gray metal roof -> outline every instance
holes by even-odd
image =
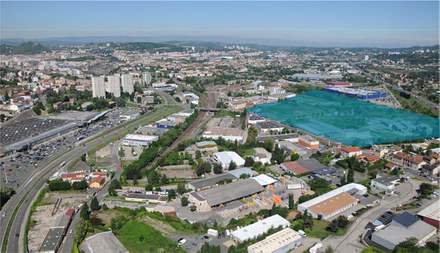
[[[245,180],[241,180],[217,187],[197,192],[197,194],[207,201],[210,206],[215,206],[235,200],[241,199],[241,198],[255,194],[265,190],[265,188],[261,186],[258,182],[253,179],[247,179]]]
[[[415,216],[408,212],[404,212],[394,218],[393,221],[405,227],[409,227],[418,221],[419,221],[419,218],[416,216]]]
[[[226,174],[224,174],[217,176],[209,178],[198,180],[190,182],[189,185],[191,185],[196,189],[200,189],[214,186],[215,185],[219,182],[227,179],[234,180],[238,178],[233,175],[228,173]]]
[[[62,235],[65,228],[66,227],[54,227],[49,230],[39,250],[40,251],[44,252],[49,251],[55,251],[55,250],[60,244],[62,240]]]
[[[301,165],[303,167],[311,171],[326,167],[326,166],[320,163],[320,162],[313,158],[305,160],[298,160],[297,163]]]
[[[383,176],[373,179],[373,181],[375,181],[383,185],[387,185],[385,186],[391,185],[394,183],[392,182],[400,179],[396,176],[390,175],[383,175]]]

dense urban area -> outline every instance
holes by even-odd
[[[30,42],[12,45],[0,44],[0,114],[1,252],[132,252],[198,252],[202,253],[239,252],[259,253],[264,252],[363,252],[434,253],[439,251],[440,208],[439,203],[440,142],[439,125],[439,46],[385,49],[375,48],[328,48],[290,47],[202,42],[169,41],[160,43],[140,42],[118,42],[59,45]]]

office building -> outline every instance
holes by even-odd
[[[106,96],[104,75],[99,77],[92,77],[92,93],[93,97],[101,98],[105,98]]]
[[[134,91],[134,86],[133,75],[131,74],[122,74],[122,84],[123,92],[128,92],[126,93],[132,94]]]

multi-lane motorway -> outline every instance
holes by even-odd
[[[114,138],[130,132],[142,122],[153,121],[157,120],[177,111],[177,107],[165,107],[161,109],[143,116],[133,121],[125,123],[122,128],[118,127],[108,132],[104,135],[76,147],[67,151],[61,155],[44,164],[41,168],[30,176],[4,207],[2,211],[2,216],[0,222],[0,237],[2,248],[1,252],[24,252],[24,227],[27,220],[26,213],[39,191],[44,185],[46,179],[50,178],[54,172],[60,169],[60,164],[65,161],[68,162],[72,161],[104,142],[108,142]]]

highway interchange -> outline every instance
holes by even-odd
[[[175,112],[178,111],[178,107],[163,107],[163,108],[142,116],[135,120],[126,123],[121,126],[116,127],[102,134],[97,135],[98,138],[91,139],[91,140],[64,152],[63,154],[41,165],[40,169],[34,172],[21,186],[13,197],[9,200],[1,211],[2,215],[0,225],[0,229],[2,252],[24,252],[24,243],[25,225],[27,221],[27,213],[34,200],[41,188],[45,185],[45,181],[51,177],[53,173],[60,169],[60,164],[64,162],[68,163],[76,159],[90,150],[102,144],[120,136],[131,132],[143,122],[149,122],[157,120]]]

